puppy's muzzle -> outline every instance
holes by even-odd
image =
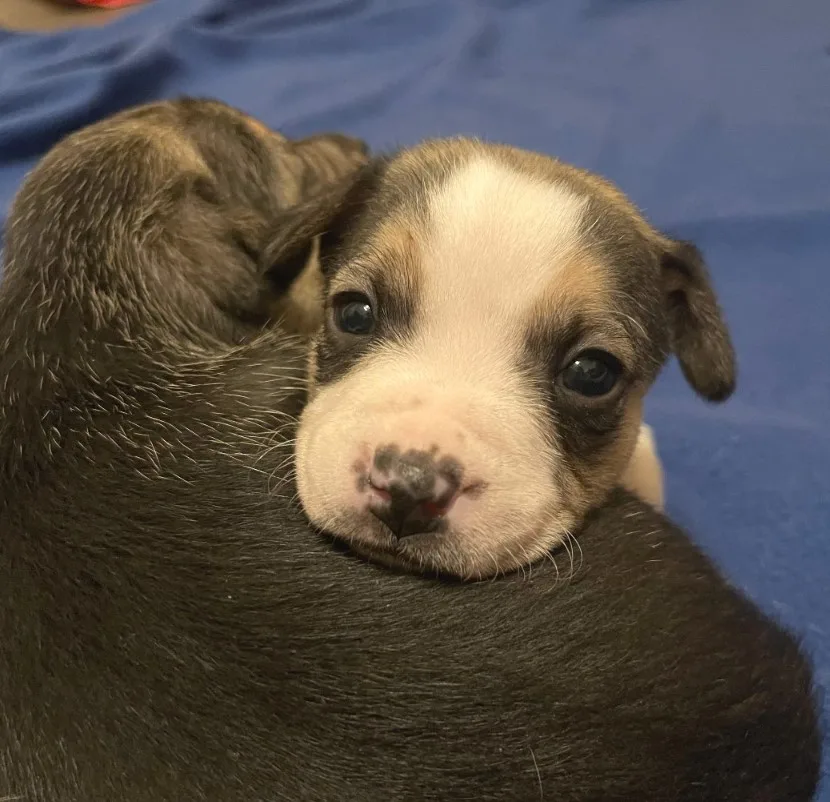
[[[443,519],[454,503],[461,490],[462,468],[453,458],[438,458],[435,451],[411,450],[402,453],[395,445],[381,447],[376,451],[368,477],[368,487],[370,495],[369,509],[398,538],[439,531]]]

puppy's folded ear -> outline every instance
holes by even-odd
[[[286,291],[302,272],[313,251],[315,238],[320,237],[320,266],[325,274],[330,254],[338,248],[347,234],[351,223],[364,207],[377,176],[381,160],[375,160],[334,182],[300,204],[280,211],[273,223],[260,250],[261,270],[276,291]]]
[[[300,166],[298,173],[300,191],[303,197],[314,195],[328,188],[331,184],[353,175],[369,161],[369,149],[366,143],[356,138],[336,133],[314,135],[291,143],[291,154],[297,159]]]
[[[299,276],[308,262],[313,251],[315,238],[322,234],[339,214],[356,176],[352,174],[329,186],[295,206],[280,211],[272,222],[260,250],[260,269],[277,295],[286,291]]]
[[[699,395],[712,402],[723,402],[734,392],[736,379],[736,359],[731,339],[700,251],[691,243],[664,239],[662,243],[661,268],[664,294],[673,350],[677,357],[686,380]]]

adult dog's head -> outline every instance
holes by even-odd
[[[536,560],[560,542],[619,482],[637,440],[644,395],[672,351],[692,388],[711,402],[728,398],[736,381],[733,348],[700,254],[693,246],[666,238],[651,227],[619,190],[600,178],[542,155],[466,139],[432,141],[371,164],[355,179],[311,203],[281,228],[270,257],[283,260],[311,234],[321,233],[320,262],[325,285],[325,319],[309,359],[310,401],[302,418],[295,452],[300,500],[312,521],[366,555],[394,565],[480,578]]]

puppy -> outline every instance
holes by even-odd
[[[345,198],[362,148],[348,140],[328,139],[320,152],[336,152],[343,180],[299,204],[284,162],[298,147],[254,126],[245,116],[216,104],[179,101],[127,113],[72,136],[53,150],[24,182],[10,214],[0,308],[0,796],[35,802],[160,802],[282,800],[361,802],[443,800],[514,801],[807,802],[815,792],[821,752],[809,666],[794,640],[727,584],[677,527],[625,491],[615,490],[588,513],[578,534],[581,553],[566,583],[552,562],[487,583],[440,582],[377,568],[340,551],[310,528],[296,501],[291,468],[297,414],[303,405],[306,343],[270,323],[266,307],[304,268],[314,235],[328,229],[326,210],[354,208]],[[682,317],[710,307],[673,308],[675,343],[696,383],[715,395],[717,371],[704,334],[702,362]],[[336,359],[320,341],[317,398],[323,400]],[[556,443],[581,442],[580,424],[557,419]],[[619,360],[642,371],[620,333]],[[366,214],[355,220],[354,243],[366,243]],[[283,254],[274,261],[275,225]],[[378,307],[381,321],[396,308]]]
[[[379,159],[339,195],[330,193],[317,211],[326,299],[326,320],[313,344],[309,371],[310,399],[298,430],[296,464],[300,499],[311,521],[368,556],[392,565],[479,578],[535,562],[570,537],[589,510],[603,503],[613,487],[623,483],[659,508],[663,504],[661,475],[650,430],[641,428],[643,397],[672,350],[697,394],[714,403],[730,397],[736,380],[733,348],[700,254],[692,245],[668,239],[653,229],[619,191],[601,178],[540,155],[466,139],[432,141],[384,160]],[[279,254],[281,238],[295,236],[284,226],[272,247]]]

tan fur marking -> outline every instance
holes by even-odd
[[[324,286],[319,264],[319,239],[315,239],[311,255],[308,262],[300,275],[294,282],[286,295],[274,299],[269,308],[269,316],[279,324],[282,329],[292,334],[308,337],[315,333],[323,323],[324,307]]]
[[[420,278],[423,235],[419,225],[392,218],[380,225],[363,247],[363,257],[359,263],[347,265],[334,277],[330,289],[330,294],[346,291],[364,289],[368,279],[373,275],[380,274],[395,294],[415,294]]]
[[[606,273],[600,265],[585,252],[580,252],[567,259],[540,295],[535,307],[540,313],[549,308],[575,308],[582,312],[604,314],[611,301],[611,290]]]
[[[553,325],[563,328],[576,318],[584,320],[591,328],[597,340],[585,347],[599,347],[609,351],[626,365],[635,358],[630,341],[623,327],[609,312],[613,308],[614,300],[607,273],[597,261],[584,252],[579,252],[565,262],[537,299],[529,316],[533,324],[543,327]]]

